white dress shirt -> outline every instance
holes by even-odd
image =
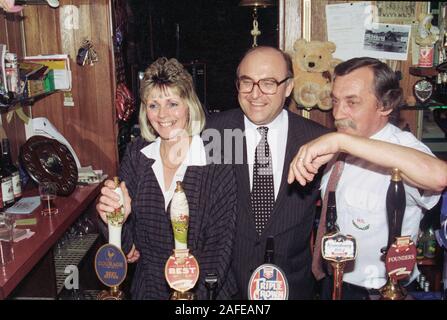
[[[188,166],[206,166],[206,155],[204,145],[202,140],[199,135],[194,135],[192,138],[187,155],[181,164],[177,169],[172,180],[171,184],[167,190],[164,181],[164,172],[160,154],[160,146],[161,140],[159,136],[154,142],[140,150],[144,155],[150,159],[155,159],[154,163],[152,164],[152,168],[164,197],[165,206],[165,210],[167,210],[168,205],[172,198],[175,190],[177,181],[183,181],[186,170]]]
[[[245,130],[247,149],[247,159],[249,167],[250,189],[252,189],[253,181],[253,170],[256,146],[257,146],[261,138],[261,134],[257,130],[258,127],[269,127],[267,138],[272,157],[273,174],[275,197],[276,200],[280,188],[284,164],[286,149],[288,129],[288,115],[286,110],[282,110],[282,112],[270,123],[266,125],[260,126],[253,123],[245,116],[244,117]]]
[[[336,192],[337,222],[342,233],[352,235],[357,240],[357,256],[353,269],[346,267],[343,280],[349,283],[364,287],[378,289],[386,283],[385,268],[384,262],[380,260],[381,254],[380,249],[387,246],[388,236],[388,229],[386,205],[386,195],[390,182],[391,170],[348,155],[342,174],[337,186]],[[420,221],[422,218],[423,210],[432,208],[438,201],[440,197],[439,193],[425,192],[421,195],[418,189],[404,183],[406,195],[406,209],[402,227],[402,235],[410,235],[416,245]],[[413,134],[403,131],[390,123],[370,138],[410,147],[432,155],[429,148],[417,139]],[[332,167],[323,176],[321,184],[322,196],[324,194]],[[416,266],[408,282],[410,282],[416,278],[419,273]]]

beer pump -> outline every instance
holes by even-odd
[[[287,300],[288,298],[289,288],[287,279],[283,270],[274,264],[274,238],[270,236],[267,238],[264,261],[252,274],[248,286],[248,300]]]
[[[349,235],[345,235],[339,232],[338,226],[336,222],[337,218],[336,208],[335,191],[330,191],[328,197],[326,221],[326,233],[321,242],[321,251],[323,259],[329,262],[333,270],[333,285],[332,300],[340,300],[342,297],[342,285],[344,269],[347,262],[356,259],[357,249],[355,238]]]
[[[100,281],[111,289],[109,291],[105,290],[101,291],[96,298],[99,300],[124,300],[124,293],[119,289],[119,285],[125,280],[127,273],[127,260],[125,255],[121,249],[121,239],[122,225],[124,221],[125,214],[124,209],[124,197],[121,189],[119,185],[119,178],[114,176],[115,188],[114,192],[117,193],[120,198],[120,207],[107,214],[109,238],[109,243],[102,246],[97,252],[95,258],[95,267],[96,273]]]
[[[405,191],[400,172],[398,168],[393,168],[391,179],[386,198],[386,204],[389,234],[387,247],[381,250],[385,255],[385,265],[388,278],[387,282],[380,290],[381,300],[402,300],[406,298],[407,293],[405,289],[400,286],[399,281],[409,276],[413,270],[416,260],[416,246],[411,240],[411,236],[401,236],[402,226],[406,205]]]
[[[185,192],[180,181],[177,181],[177,186],[171,201],[170,216],[174,235],[175,247],[172,254],[168,259],[165,266],[165,277],[170,287],[174,290],[171,296],[170,300],[191,300],[196,299],[195,293],[188,291],[193,288],[199,279],[199,266],[197,260],[189,251],[187,247],[187,238],[189,223],[189,208]]]

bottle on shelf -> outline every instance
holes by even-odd
[[[430,285],[429,281],[425,281],[424,284],[424,292],[429,292],[430,290]]]
[[[421,230],[420,230],[418,235],[417,242],[417,254],[416,259],[420,260],[424,259],[424,250],[426,238],[426,234],[425,231]]]
[[[432,227],[430,227],[427,232],[427,236],[424,247],[424,257],[427,258],[431,259],[435,257],[436,249],[436,240],[434,231]]]
[[[14,196],[13,191],[12,178],[11,176],[5,168],[5,167],[4,163],[2,158],[0,161],[0,172],[1,194],[1,199],[0,204],[1,208],[7,208],[13,205],[14,203]]]
[[[419,282],[419,288],[418,288],[419,290],[417,291],[424,291],[425,283],[426,280],[425,275],[421,274],[420,273],[420,278],[418,284]]]
[[[22,196],[21,180],[19,172],[18,167],[13,164],[11,156],[10,148],[10,144],[8,139],[2,139],[2,159],[4,170],[10,175],[12,179],[12,183],[13,191],[14,201],[18,201]]]

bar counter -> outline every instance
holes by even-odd
[[[27,228],[36,233],[32,237],[13,244],[14,257],[13,261],[4,266],[0,266],[0,299],[6,299],[16,287],[35,266],[46,256],[53,257],[52,252],[52,248],[58,240],[63,234],[98,196],[100,192],[101,184],[94,184],[83,186],[77,186],[74,192],[69,197],[58,196],[55,202],[59,212],[56,216],[41,216],[41,205],[32,214],[22,215],[15,215],[15,219],[22,219],[37,218],[37,225],[25,226],[19,226],[16,228]],[[38,195],[38,189],[33,189],[24,193],[24,196],[33,196]],[[52,281],[52,276],[48,273],[48,279],[39,279],[44,282]]]

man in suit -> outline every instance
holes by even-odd
[[[236,84],[238,91],[238,99],[241,109],[234,109],[214,115],[207,120],[207,129],[202,136],[206,142],[208,134],[213,137],[208,146],[216,152],[216,146],[222,145],[223,162],[234,164],[238,188],[237,226],[232,266],[236,277],[239,293],[235,298],[246,299],[248,286],[252,272],[263,263],[267,237],[274,237],[274,263],[284,271],[289,284],[289,299],[311,299],[313,295],[314,280],[311,271],[311,252],[310,239],[315,214],[315,203],[319,194],[319,179],[303,187],[296,183],[287,185],[287,176],[289,164],[301,145],[329,131],[325,127],[303,118],[285,109],[285,102],[293,90],[293,74],[292,63],[289,56],[276,48],[260,46],[249,50],[242,59],[238,67]]]

